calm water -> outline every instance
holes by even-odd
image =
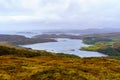
[[[106,56],[106,55],[96,52],[85,51],[79,50],[81,47],[86,46],[90,46],[83,43],[82,44],[82,40],[70,39],[58,39],[57,38],[58,42],[55,42],[41,43],[29,45],[22,45],[22,47],[33,48],[31,49],[42,50],[46,50],[52,52],[64,53],[73,54],[77,55],[81,57],[97,57]]]

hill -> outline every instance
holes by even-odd
[[[48,38],[46,39],[51,38],[49,39],[54,38],[66,38],[75,39],[79,39],[83,38],[79,35],[66,34],[40,34],[42,35],[37,35],[32,38],[38,38],[36,39],[42,38],[44,39],[45,37],[45,39]]]
[[[83,42],[87,44],[92,44],[92,46],[87,47],[83,47],[82,50],[95,51],[100,52],[106,54],[110,56],[120,56],[120,32],[116,32],[118,33],[113,33],[99,34],[95,34],[87,35],[83,37]]]
[[[113,57],[103,58],[79,58],[78,56],[66,54],[61,53],[57,54],[44,51],[27,49],[22,48],[14,46],[9,45],[5,46],[1,45],[0,48],[0,70],[0,80],[119,80],[120,78],[120,70],[119,72],[120,66],[119,56],[118,58]]]
[[[50,30],[43,33],[52,34],[77,34],[82,35],[95,34],[109,33],[115,33],[113,32],[117,33],[115,32],[120,32],[120,28],[100,28],[102,29],[96,28],[91,28],[87,29],[71,29],[73,30],[69,29],[63,29],[59,30],[61,29],[57,30]]]
[[[48,38],[28,38],[24,36],[18,35],[12,35],[0,34],[0,42],[4,42],[14,45],[18,45],[31,44],[37,43],[50,42],[56,42],[56,40]]]

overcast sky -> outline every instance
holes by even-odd
[[[120,25],[120,0],[0,0],[0,29],[3,30],[14,30],[35,29],[33,30],[40,29],[79,29],[94,28],[113,27],[119,27]]]

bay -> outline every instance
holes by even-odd
[[[55,40],[59,41],[57,42],[53,42],[41,43],[26,45],[21,45],[22,47],[31,48],[37,50],[45,50],[51,52],[62,53],[73,54],[77,55],[81,57],[101,57],[108,56],[98,52],[86,51],[80,50],[81,47],[85,46],[89,46],[91,45],[87,45],[82,42],[82,40],[74,39],[59,38]]]

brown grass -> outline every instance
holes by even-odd
[[[0,59],[0,80],[119,80],[120,78],[120,61],[118,60],[111,59],[99,58],[86,58],[82,59],[72,58],[66,58],[51,56],[42,56],[31,58],[27,58],[12,56],[1,56]]]

